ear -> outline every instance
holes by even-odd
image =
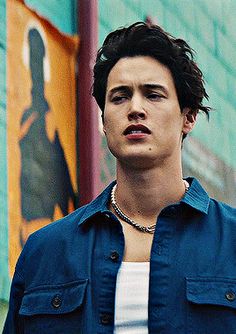
[[[190,131],[191,132],[196,122],[197,113],[196,112],[192,112],[190,108],[184,108],[182,112],[184,116],[183,121],[183,128],[182,130],[183,134],[187,135]]]
[[[101,122],[101,127],[104,134],[105,136],[106,134],[105,124],[104,115],[104,111],[102,111],[100,120]]]
[[[103,132],[106,136],[106,130],[103,123]]]

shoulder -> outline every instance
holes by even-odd
[[[35,243],[36,239],[43,239],[47,240],[49,237],[53,237],[55,235],[62,235],[73,232],[76,228],[78,225],[81,219],[83,219],[83,216],[89,206],[90,205],[87,205],[77,209],[71,213],[64,217],[60,219],[49,224],[33,233],[31,235],[29,238],[29,241],[33,239]]]
[[[236,223],[236,208],[233,207],[227,204],[216,200],[211,198],[209,204],[209,210],[208,214],[210,215],[214,215],[216,218],[221,219],[225,221],[230,221]]]
[[[71,257],[71,254],[75,254],[77,252],[86,256],[86,252],[88,247],[89,237],[90,233],[86,233],[86,229],[82,228],[85,224],[86,221],[90,221],[99,213],[106,210],[107,201],[109,197],[111,185],[110,185],[96,198],[91,203],[79,208],[70,214],[57,221],[50,224],[31,234],[26,243],[18,261],[17,266],[20,270],[27,267],[38,266],[39,259],[45,263],[48,261],[57,263],[58,259],[65,259]],[[92,227],[89,231],[94,231]]]
[[[40,257],[46,254],[51,254],[57,250],[62,249],[62,246],[66,248],[66,244],[73,243],[73,239],[80,237],[79,228],[79,223],[83,217],[89,205],[86,205],[76,210],[70,214],[56,221],[51,223],[31,234],[28,239],[25,245],[19,258],[17,266],[20,267],[28,259],[35,257],[35,256]]]

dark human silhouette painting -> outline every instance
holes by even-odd
[[[43,219],[48,219],[53,220],[55,206],[59,207],[63,215],[68,214],[69,202],[74,203],[75,198],[68,167],[60,140],[58,131],[56,130],[53,141],[49,139],[46,129],[46,116],[50,111],[50,107],[45,95],[44,68],[45,46],[42,38],[38,30],[34,28],[29,30],[28,36],[28,40],[30,56],[30,71],[32,84],[31,93],[31,103],[24,111],[21,120],[20,128],[21,136],[19,141],[21,156],[21,173],[20,177],[22,221],[21,230],[20,241],[23,246],[28,235],[24,232],[31,223]]]

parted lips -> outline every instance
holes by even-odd
[[[150,134],[151,132],[148,127],[147,127],[142,124],[132,124],[127,127],[123,133],[125,135],[133,133],[145,133]]]

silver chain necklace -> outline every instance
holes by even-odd
[[[116,201],[115,195],[117,184],[115,184],[112,189],[111,194],[111,204],[113,208],[119,217],[126,222],[138,230],[142,232],[147,233],[153,234],[155,230],[156,224],[151,225],[146,227],[137,223],[129,217],[121,210]],[[185,193],[188,191],[189,187],[189,183],[185,180],[183,180],[185,187]]]

